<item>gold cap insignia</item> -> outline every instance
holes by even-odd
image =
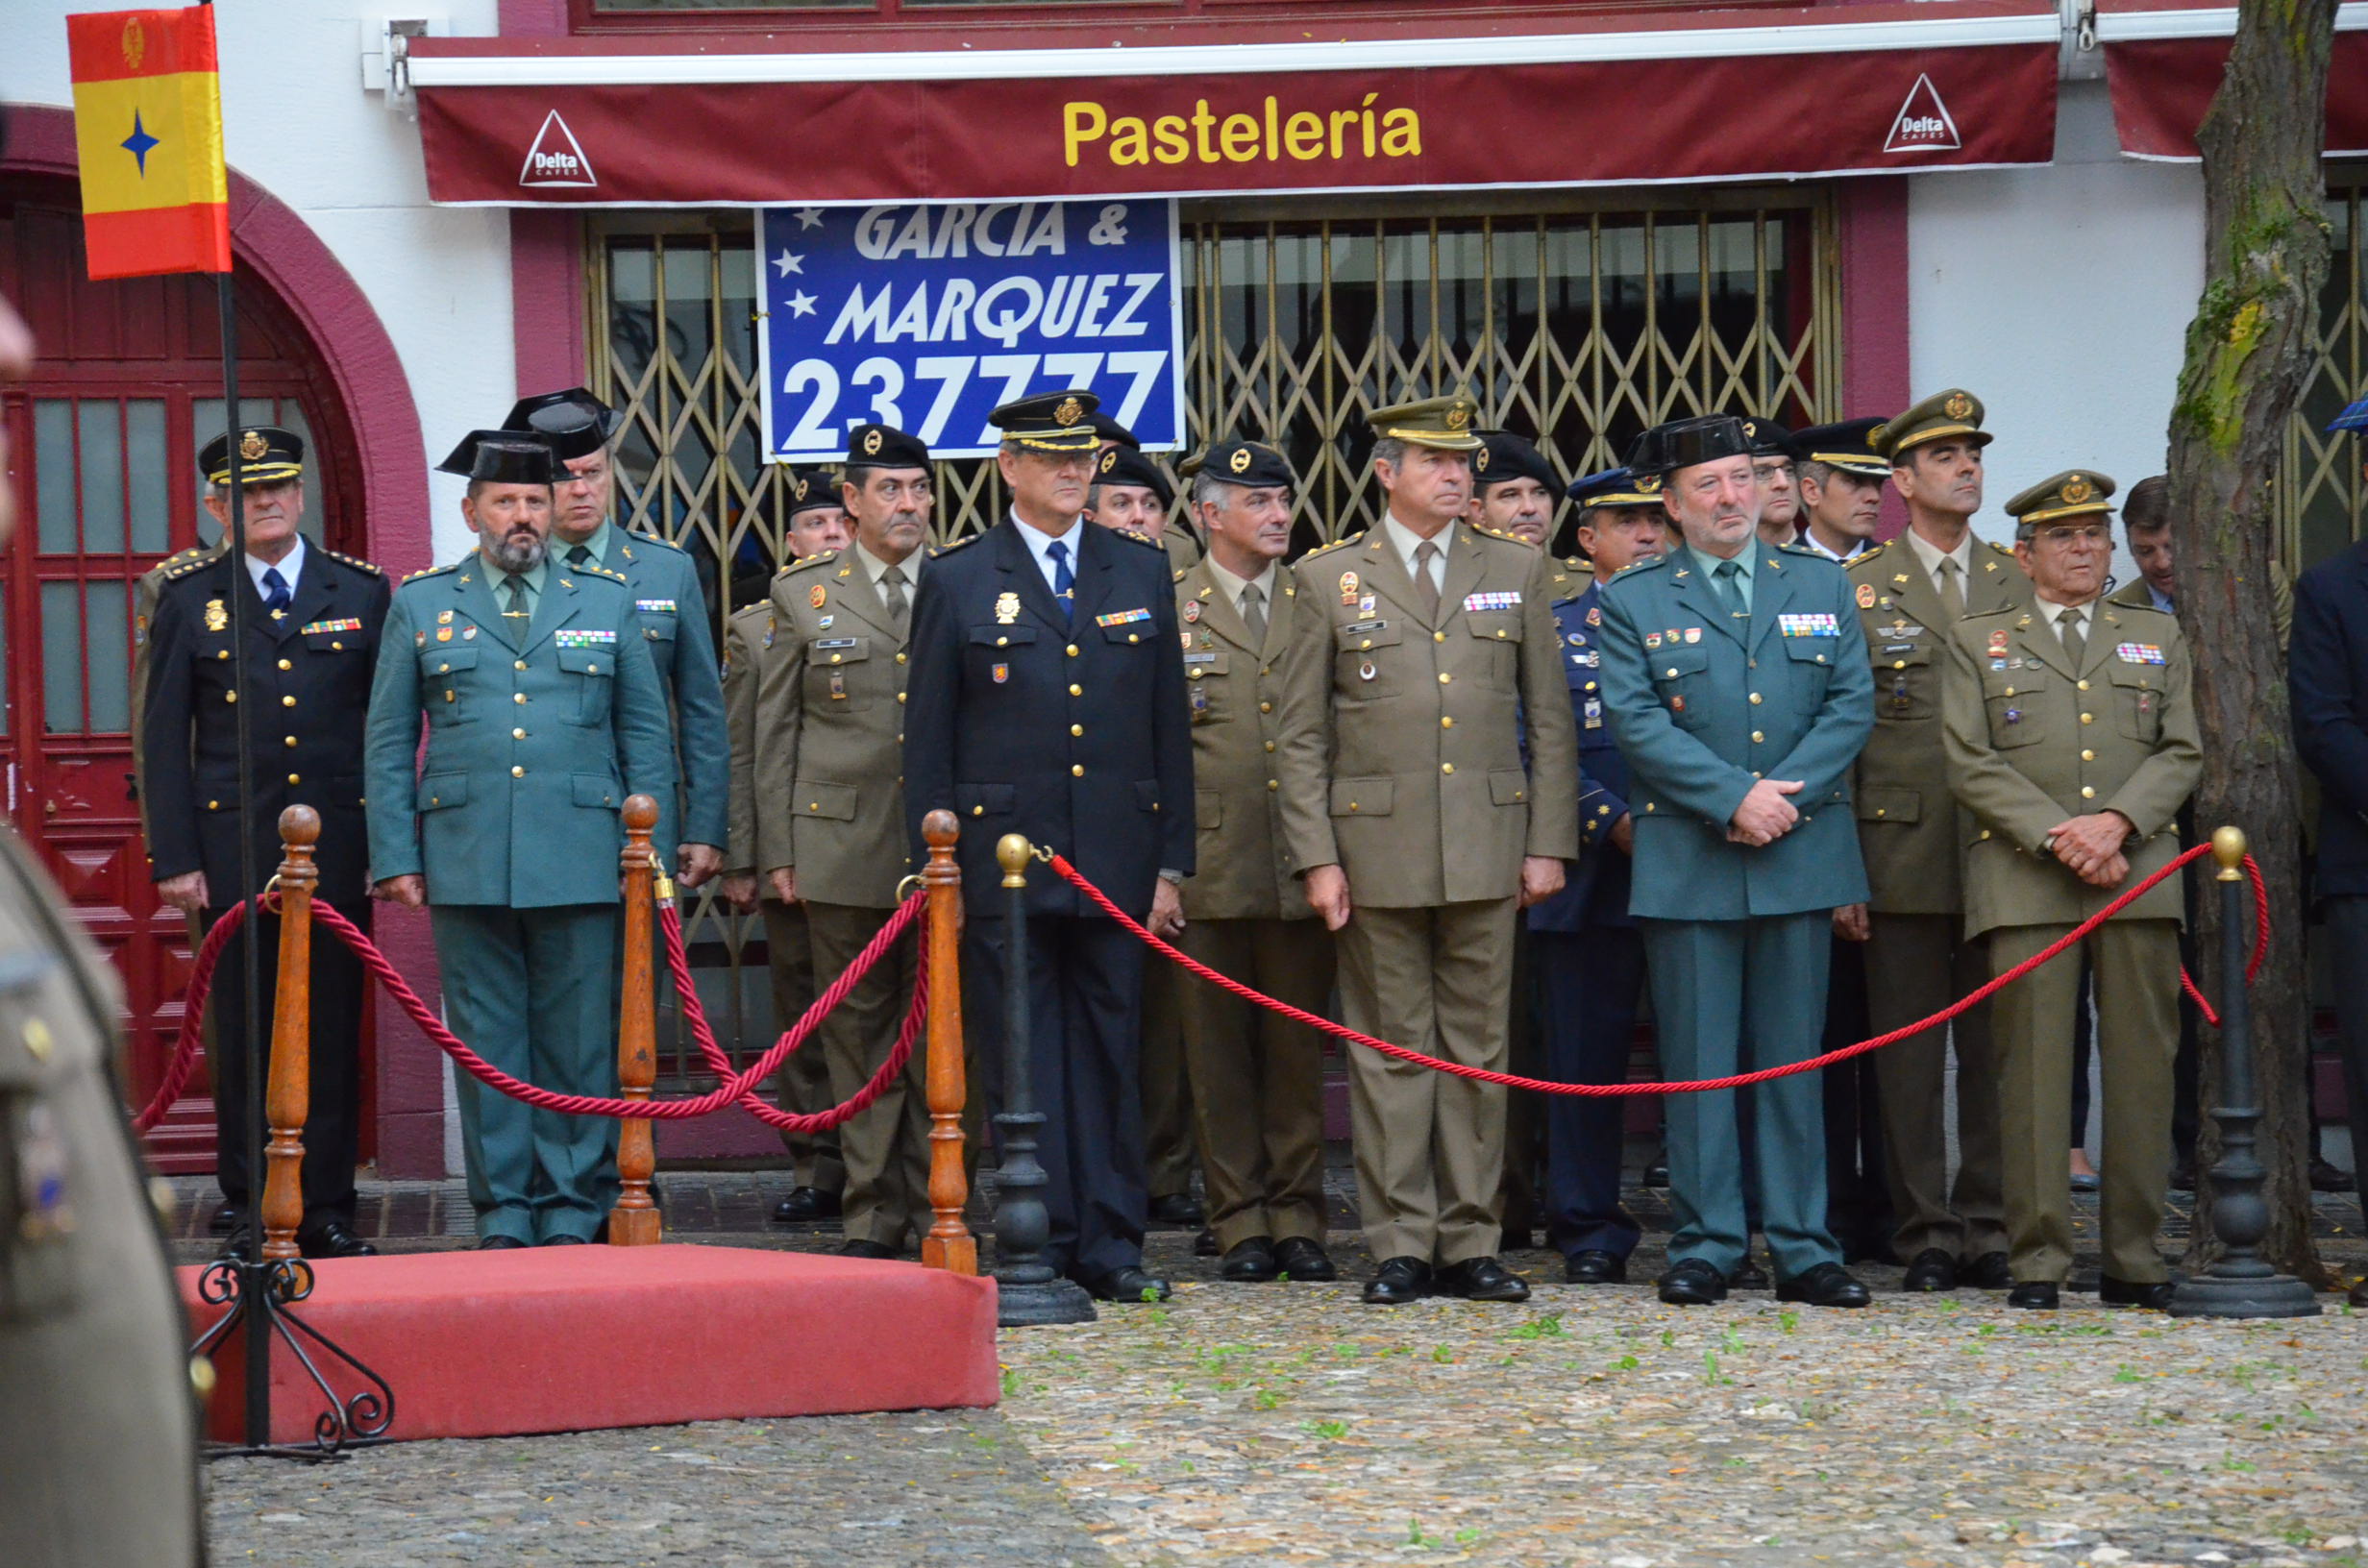
[[[880,430],[875,429],[866,432],[862,442],[862,449],[868,454],[876,454],[881,450],[882,438]]]
[[[1635,487],[1640,492],[1648,494],[1659,493],[1664,482],[1662,475],[1643,475],[1634,477]]]
[[[1742,429],[1746,437],[1756,439],[1758,431],[1756,422],[1746,419],[1742,424]]]
[[[1232,472],[1238,474],[1246,472],[1252,462],[1252,454],[1247,448],[1238,448],[1228,460],[1228,466]]]
[[[1113,448],[1104,453],[1098,465],[1101,473],[1108,474],[1114,470],[1117,459],[1118,448]]]
[[[2085,501],[2094,493],[2094,488],[2084,476],[2075,473],[2061,487],[2060,494],[2062,501],[2068,503],[2077,504]]]
[[[1065,398],[1055,409],[1053,415],[1055,423],[1065,428],[1075,424],[1083,415],[1083,407],[1074,396]]]
[[[267,455],[269,449],[268,444],[259,431],[250,429],[244,433],[239,446],[240,456],[246,461],[258,461]]]
[[[808,493],[808,481],[801,476],[792,481],[794,499],[801,501],[804,500]]]
[[[1877,424],[1868,430],[1866,440],[1869,449],[1876,452],[1882,452],[1886,441],[1887,428],[1885,424]]]
[[[1490,456],[1489,450],[1484,447],[1474,455],[1473,464],[1475,472],[1485,472],[1489,466]]]
[[[1450,405],[1445,415],[1445,424],[1450,430],[1461,431],[1468,426],[1471,411],[1460,404]]]
[[[1954,392],[1948,397],[1943,405],[1943,410],[1951,420],[1964,420],[1972,414],[1972,404],[1963,392]]]

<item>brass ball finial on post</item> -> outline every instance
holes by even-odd
[[[934,1222],[922,1243],[922,1262],[926,1266],[965,1275],[977,1274],[977,1243],[961,1217],[968,1198],[962,1122],[967,1097],[960,969],[961,879],[955,852],[960,824],[952,812],[942,808],[926,813],[922,829],[929,853],[921,880],[926,892],[924,937],[929,988],[925,1083],[930,1122],[928,1193]]]
[[[622,811],[628,840],[619,856],[624,883],[624,951],[619,1041],[619,1080],[623,1098],[649,1101],[654,1083],[654,894],[655,870],[650,836],[658,819],[658,805],[650,796],[629,796]],[[654,1126],[648,1118],[621,1118],[617,1161],[621,1193],[608,1220],[611,1245],[653,1245],[662,1240],[662,1221],[650,1191],[654,1166]]]

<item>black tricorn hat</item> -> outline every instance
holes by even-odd
[[[560,461],[548,438],[530,430],[473,429],[438,466],[438,471],[461,476],[475,482],[554,485],[561,475]]]
[[[1122,446],[1105,450],[1097,460],[1094,483],[1098,485],[1138,486],[1151,490],[1159,499],[1163,507],[1172,503],[1174,495],[1172,484],[1151,460],[1135,449]]]
[[[521,399],[514,404],[502,429],[512,431],[532,431],[545,437],[561,462],[587,455],[604,447],[623,426],[624,416],[580,386]]]
[[[1753,444],[1740,419],[1724,414],[1690,417],[1655,426],[1643,431],[1630,451],[1627,466],[1635,476],[1663,478],[1682,468],[1736,456],[1754,455]]]

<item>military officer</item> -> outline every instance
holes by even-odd
[[[1801,506],[1796,476],[1797,450],[1791,432],[1779,423],[1764,417],[1746,416],[1740,422],[1750,444],[1754,474],[1762,506],[1758,530],[1763,541],[1778,548],[1794,545],[1801,523]]]
[[[1478,527],[1510,534],[1543,551],[1548,549],[1556,507],[1564,483],[1535,445],[1506,430],[1481,433],[1483,447],[1473,454],[1473,500],[1469,520]]]
[[[1708,415],[1648,429],[1631,455],[1631,469],[1661,478],[1663,502],[1684,536],[1684,547],[1638,563],[1603,589],[1602,671],[1607,715],[1635,782],[1632,912],[1641,921],[1664,1069],[1672,1080],[1713,1077],[1801,1061],[1816,1053],[1823,1022],[1832,910],[1864,898],[1864,879],[1848,816],[1848,769],[1871,723],[1871,693],[1861,633],[1841,570],[1813,553],[1756,537],[1762,494],[1743,420]],[[1819,1086],[1796,1074],[1756,1086],[1739,1111],[1757,1123],[1755,1180],[1780,1299],[1836,1308],[1866,1305],[1867,1290],[1846,1271],[1826,1223]],[[1659,1295],[1672,1306],[1720,1301],[1748,1241],[1736,1093],[1718,1091],[1673,1096],[1668,1112],[1671,1195],[1676,1222]]]
[[[1160,544],[1169,553],[1173,570],[1184,570],[1199,560],[1204,551],[1197,533],[1174,512],[1174,487],[1154,462],[1132,446],[1104,446],[1096,461],[1096,477],[1089,492],[1087,517],[1101,526],[1121,528]]]
[[[2080,469],[2052,476],[2007,502],[2017,523],[2016,559],[2035,588],[2032,603],[1969,617],[1953,629],[1943,689],[1943,724],[1952,789],[1981,825],[1964,860],[1965,933],[1986,940],[1992,973],[2002,973],[2033,956],[2178,853],[2174,818],[2201,775],[2201,752],[2191,697],[2191,663],[2175,619],[2155,611],[2100,602],[2111,551],[2108,476]],[[2094,977],[2106,1134],[2100,1207],[2103,1305],[2164,1308],[2173,1290],[2155,1240],[2168,1180],[2182,896],[2177,882],[2166,880],[2082,943]],[[2009,1306],[2053,1310],[2073,1258],[2063,1136],[2070,1093],[2068,1039],[2080,969],[2069,954],[2007,986],[1992,1001],[2001,1089],[2005,1218],[2013,1282]]]
[[[1970,524],[1983,500],[1984,407],[1971,392],[1950,387],[1867,430],[1868,449],[1885,461],[1910,514],[1907,533],[1856,556],[1847,566],[1876,689],[1875,725],[1855,772],[1854,795],[1870,892],[1868,909],[1839,911],[1837,929],[1864,942],[1868,1027],[1887,1033],[1938,1011],[1988,978],[1985,954],[1963,930],[1962,854],[1971,833],[1956,809],[1941,731],[1941,693],[1949,635],[1964,617],[2029,605],[2030,583],[2006,549],[1976,539]],[[1986,1005],[1872,1055],[1894,1229],[1890,1240],[1910,1292],[2007,1287],[1991,1013]],[[1958,1169],[1952,1186],[1947,1167],[1946,1070],[1950,1046],[1955,1049]]]
[[[480,544],[458,563],[411,576],[395,594],[370,698],[365,742],[371,866],[379,897],[431,910],[447,1011],[454,1032],[496,1066],[550,1090],[592,1095],[615,1091],[620,811],[631,793],[665,800],[674,783],[664,695],[626,576],[594,563],[566,568],[549,558],[554,486],[562,471],[551,447],[532,432],[473,431],[447,462],[471,478],[462,512]],[[614,1121],[533,1111],[459,1075],[460,1131],[482,1248],[588,1241],[614,1188]],[[424,764],[414,767],[423,712],[429,732]]]
[[[840,489],[856,535],[851,547],[799,561],[777,578],[770,593],[776,655],[766,664],[757,698],[758,858],[777,899],[806,912],[814,974],[836,976],[847,968],[895,911],[900,882],[916,865],[907,851],[900,781],[910,624],[933,506],[931,459],[923,442],[893,427],[866,423],[851,429]],[[872,1259],[897,1258],[927,1226],[928,1114],[918,1052],[901,1080],[839,1131],[846,1172],[842,1254]],[[915,976],[919,940],[907,937],[823,1021],[818,1044],[828,1066],[832,1100],[851,1099],[888,1056],[900,1030]]]
[[[1578,512],[1577,540],[1593,570],[1557,597],[1554,609],[1564,676],[1578,731],[1580,858],[1564,892],[1531,908],[1526,919],[1539,985],[1545,1078],[1591,1084],[1624,1082],[1644,979],[1643,943],[1629,910],[1634,822],[1627,801],[1633,788],[1608,722],[1601,688],[1601,585],[1639,560],[1659,556],[1667,547],[1665,516],[1657,490],[1642,489],[1624,466],[1588,476],[1568,487]],[[1640,1232],[1620,1200],[1625,1100],[1551,1096],[1545,1109],[1547,1240],[1564,1255],[1567,1284],[1620,1284]]]
[[[1871,546],[1881,520],[1881,505],[1890,465],[1872,447],[1869,434],[1886,422],[1879,418],[1862,418],[1811,428],[1795,434],[1795,480],[1799,493],[1802,529],[1796,543],[1838,562],[1846,562]]]
[[[1293,657],[1292,612],[1298,586],[1279,564],[1290,544],[1295,478],[1281,453],[1257,442],[1219,442],[1194,482],[1194,507],[1211,547],[1208,558],[1176,576],[1175,595],[1192,722],[1198,872],[1183,885],[1184,949],[1204,964],[1304,1011],[1321,1012],[1330,994],[1334,965],[1332,940],[1301,896],[1285,845],[1277,768],[1282,698]],[[1183,995],[1185,1046],[1222,1278],[1244,1282],[1336,1279],[1337,1268],[1325,1251],[1320,1039],[1310,1028],[1196,982]]]
[[[290,430],[256,425],[216,436],[200,452],[209,509],[227,530],[230,443],[238,441],[247,535],[244,560],[208,551],[168,571],[149,627],[140,742],[152,872],[160,900],[212,922],[247,891],[262,889],[283,858],[277,821],[285,806],[303,803],[321,813],[319,895],[367,930],[370,920],[362,780],[358,769],[361,724],[390,592],[378,568],[306,543],[302,535],[304,442]],[[297,1239],[309,1257],[361,1256],[374,1250],[354,1232],[359,1108],[359,1036],[365,979],[358,959],[339,942],[324,939],[311,944],[311,1080],[304,1166],[305,1214]],[[255,1172],[249,1167],[248,1106],[264,1089],[262,1071],[276,992],[278,918],[264,914],[225,946],[215,993],[217,1178],[236,1221],[231,1247],[251,1247]],[[254,861],[240,872],[239,700],[247,709]],[[251,933],[264,944],[255,1016],[248,1015],[242,954]],[[243,600],[244,646],[233,646],[232,597]]]
[[[574,570],[592,563],[626,576],[633,590],[634,608],[668,701],[680,795],[660,796],[661,818],[654,844],[676,843],[677,879],[684,890],[697,889],[720,870],[728,829],[729,750],[715,639],[697,568],[690,555],[670,541],[618,527],[610,522],[615,481],[610,446],[624,418],[582,387],[520,399],[505,421],[504,429],[536,431],[548,441],[565,469],[555,498],[552,552],[557,565]]]
[[[1381,527],[1310,553],[1295,566],[1295,610],[1279,777],[1288,847],[1309,900],[1337,937],[1344,1021],[1363,1032],[1463,1064],[1503,1069],[1517,910],[1558,891],[1577,845],[1575,733],[1555,650],[1551,560],[1532,546],[1463,523],[1470,498],[1473,401],[1463,392],[1373,411],[1373,470],[1389,500]],[[1528,1286],[1497,1261],[1506,1091],[1359,1049],[1350,1055],[1351,1112],[1364,1229],[1379,1267],[1364,1297],[1379,1306],[1411,1303],[1434,1288],[1478,1301],[1526,1300]]]
[[[43,1565],[147,1564],[190,1568],[205,1558],[196,1418],[183,1309],[110,1066],[121,1012],[118,980],[77,924],[65,916],[67,896],[40,872],[16,834],[0,834],[0,965],[12,981],[0,993],[0,1119],[12,1175],[0,1184],[0,1407],[9,1413],[0,1423],[0,1533],[12,1558]],[[5,298],[0,296],[0,385],[22,380],[32,370],[32,336]],[[0,543],[13,530],[14,487],[0,484]],[[0,428],[0,469],[8,468],[7,430]]]
[[[1013,499],[1007,519],[931,561],[914,606],[904,772],[908,838],[918,858],[924,814],[950,806],[960,818],[973,1020],[986,1040],[998,1039],[1006,920],[995,845],[1009,832],[1060,851],[1122,908],[1171,937],[1182,925],[1177,886],[1195,868],[1191,746],[1171,572],[1157,548],[1120,530],[1085,526],[1082,514],[1094,469],[1093,393],[1072,389],[1007,403],[989,416],[1004,434],[997,464]],[[1047,1119],[1039,1135],[1051,1233],[1046,1259],[1105,1300],[1134,1302],[1169,1289],[1140,1265],[1146,1198],[1136,1063],[1143,947],[1047,870],[1028,877],[1027,931],[1034,1090]]]

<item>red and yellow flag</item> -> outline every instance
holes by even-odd
[[[211,8],[189,8],[68,16],[71,76],[89,274],[95,280],[184,272],[228,272],[232,263],[217,58]]]

